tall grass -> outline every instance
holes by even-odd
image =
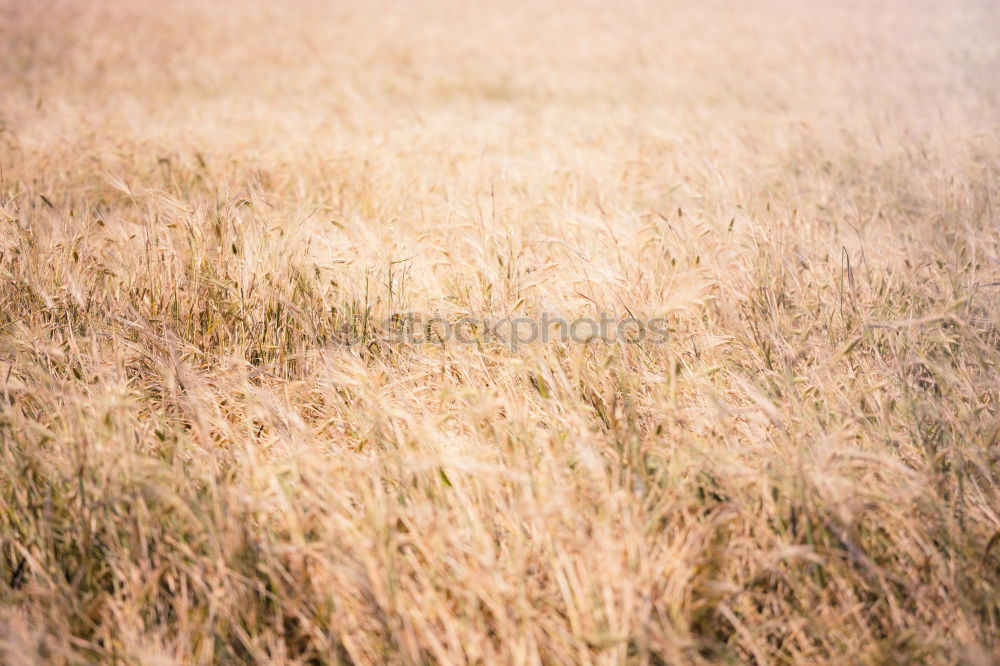
[[[997,663],[1000,658],[1000,328],[1000,49],[1000,12],[994,2],[583,2],[262,2],[0,0],[0,657],[4,663],[322,663],[393,664]],[[406,310],[442,316],[668,316],[669,344],[529,344],[513,350],[493,340],[387,343],[385,323]]]

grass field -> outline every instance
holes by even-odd
[[[991,1],[698,2],[562,0],[276,1],[0,0],[0,664],[280,664],[777,664],[1000,663],[1000,5]],[[393,337],[401,313],[439,318],[435,326],[507,317],[631,318],[669,322],[667,342],[635,337],[508,344],[470,324],[464,336]]]

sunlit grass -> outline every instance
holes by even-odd
[[[213,2],[0,2],[0,661],[7,663],[563,663],[993,663],[1000,658],[1000,422],[997,411],[1000,352],[1000,134],[1000,11],[990,2],[544,2]],[[388,343],[385,324],[402,311],[446,318],[560,315],[669,317],[669,344],[534,343],[514,349],[492,340]]]

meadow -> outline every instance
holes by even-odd
[[[590,0],[159,1],[0,0],[0,663],[11,664],[971,664],[1000,664],[1000,5],[992,1]],[[452,323],[510,318],[626,318],[667,323],[663,338],[531,340],[514,346],[469,324],[463,336],[392,336],[403,312]]]

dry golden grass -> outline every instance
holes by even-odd
[[[994,1],[756,2],[439,1],[315,2],[0,0],[0,655],[4,663],[325,663],[390,664],[997,663],[1000,659],[1000,232],[1000,7]],[[542,313],[669,316],[669,344],[527,344],[513,351],[495,341],[387,343],[381,321],[404,310],[447,317]],[[339,344],[345,326],[363,341]]]

